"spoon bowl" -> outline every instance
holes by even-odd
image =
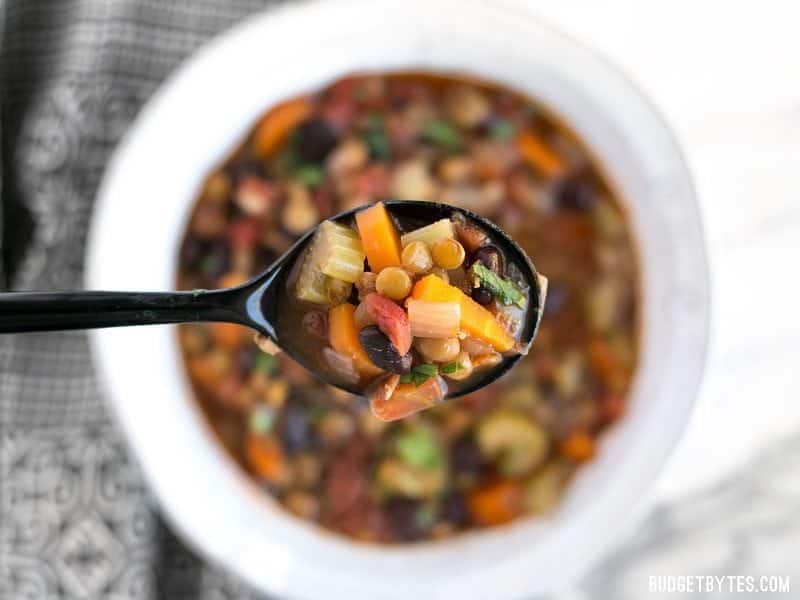
[[[287,285],[294,266],[303,255],[318,228],[314,226],[265,271],[236,287],[217,290],[195,290],[187,292],[108,292],[78,291],[56,292],[16,292],[0,294],[0,333],[81,329],[154,324],[200,322],[229,322],[247,326],[272,340],[286,353],[323,381],[354,394],[362,395],[364,390],[354,385],[336,380],[325,371],[310,363],[298,349],[303,340],[295,336],[281,335],[278,325],[280,298],[291,292]],[[424,201],[394,200],[384,202],[391,213],[402,220],[428,223],[460,214],[487,234],[492,242],[517,269],[528,290],[529,297],[525,321],[518,338],[520,353],[507,356],[495,367],[481,371],[446,397],[453,398],[475,391],[495,380],[509,370],[528,350],[535,337],[541,319],[546,291],[546,279],[538,274],[529,257],[505,232],[492,222],[468,210],[450,205]],[[330,219],[337,222],[350,222],[362,206],[338,214]]]
[[[515,265],[527,287],[529,296],[525,322],[519,334],[519,346],[521,353],[505,356],[499,364],[492,368],[479,371],[479,376],[473,376],[465,383],[447,394],[447,398],[455,398],[475,391],[497,379],[509,370],[529,349],[536,335],[541,319],[546,292],[546,279],[538,274],[531,260],[515,241],[493,222],[470,211],[459,207],[435,202],[407,200],[392,200],[383,202],[391,214],[403,221],[419,221],[422,225],[442,219],[450,219],[456,214],[460,214],[487,234],[509,263]],[[305,234],[277,261],[263,274],[240,286],[249,291],[246,302],[248,315],[253,321],[252,326],[268,336],[285,352],[311,372],[330,384],[355,394],[364,394],[358,386],[330,378],[307,361],[303,352],[297,352],[299,340],[294,336],[283,336],[275,325],[278,320],[279,295],[288,293],[287,284],[298,258],[302,257],[315,232],[316,227]],[[361,206],[338,214],[327,220],[342,223],[351,223],[356,213],[365,207]]]

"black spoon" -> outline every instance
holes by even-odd
[[[287,252],[262,273],[237,287],[217,290],[196,290],[188,292],[114,292],[92,291],[42,292],[16,292],[0,294],[0,333],[88,329],[123,326],[196,322],[228,322],[248,326],[271,339],[285,352],[326,382],[356,394],[364,393],[356,386],[332,379],[328,373],[307,362],[296,350],[303,340],[293,336],[282,339],[276,328],[278,297],[286,292],[286,279],[316,231],[315,227],[301,237]],[[529,304],[519,340],[524,350],[528,349],[535,336],[541,319],[546,289],[546,279],[538,275],[531,261],[518,245],[495,224],[467,210],[443,204],[419,201],[386,201],[386,207],[401,220],[411,220],[428,223],[460,213],[483,230],[506,257],[508,264],[515,264],[529,289]],[[476,390],[492,382],[510,369],[522,355],[507,356],[495,367],[479,372],[480,377],[469,378],[466,384],[449,393],[447,397],[457,397]],[[332,217],[334,221],[349,222],[360,207]]]

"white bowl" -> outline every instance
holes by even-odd
[[[709,321],[708,274],[699,213],[689,174],[674,140],[656,112],[626,79],[582,46],[510,7],[462,1],[346,1],[289,5],[250,20],[210,44],[176,72],[147,105],[114,156],[99,196],[90,238],[87,286],[94,289],[167,290],[173,286],[178,246],[192,200],[204,173],[221,160],[267,106],[356,70],[429,69],[466,71],[508,85],[547,103],[583,136],[627,201],[639,243],[643,272],[643,330],[641,362],[633,388],[629,415],[604,438],[599,457],[580,472],[559,510],[551,518],[522,520],[500,528],[407,547],[375,547],[348,541],[291,517],[258,491],[219,447],[193,402],[172,327],[147,327],[97,331],[93,337],[96,360],[118,417],[148,482],[171,524],[202,554],[234,571],[262,590],[292,597],[329,597],[333,592],[353,598],[466,597],[518,597],[566,585],[610,547],[683,431],[695,397],[704,362]]]

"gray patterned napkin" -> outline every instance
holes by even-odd
[[[143,104],[172,70],[206,40],[244,17],[273,3],[268,0],[72,0],[0,0],[4,23],[0,93],[2,100],[2,254],[0,265],[3,289],[51,290],[81,287],[86,237],[95,193],[111,152]],[[254,597],[232,579],[194,558],[162,525],[138,472],[108,416],[91,362],[85,333],[72,332],[0,336],[0,596],[3,600],[50,599],[248,598]]]

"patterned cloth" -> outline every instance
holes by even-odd
[[[110,154],[142,105],[172,70],[206,40],[244,17],[273,3],[268,0],[9,0],[0,6],[5,11],[0,92],[2,96],[2,259],[0,265],[3,289],[65,289],[81,287],[86,237],[95,193]],[[86,334],[79,332],[0,336],[0,599],[248,598],[253,596],[232,579],[202,564],[177,541],[161,523],[140,477],[107,413],[90,360]]]

